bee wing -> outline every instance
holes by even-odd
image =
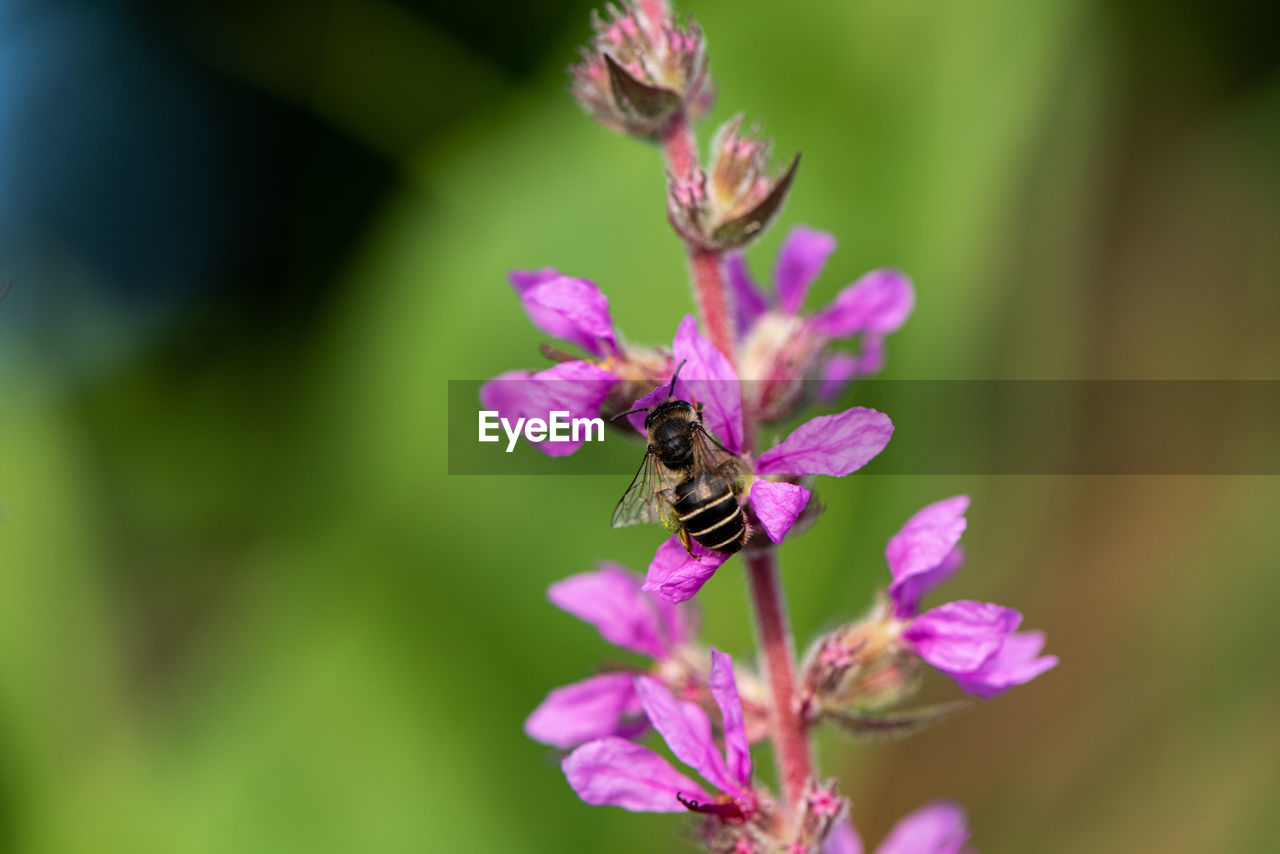
[[[692,442],[696,467],[700,469],[719,470],[729,478],[738,478],[744,474],[744,468],[739,457],[728,450],[700,425],[693,431]]]
[[[670,503],[668,498],[672,484],[667,470],[652,452],[647,452],[631,484],[621,497],[612,515],[611,526],[616,528],[649,523],[666,523],[665,519],[670,516]]]

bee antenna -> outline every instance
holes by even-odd
[[[674,396],[674,389],[677,377],[680,371],[686,363],[687,359],[681,361],[680,365],[678,366],[673,375],[670,385],[668,397]]]
[[[610,418],[610,422],[618,421],[618,419],[631,414],[639,412],[646,412],[650,409],[647,407],[646,407],[629,410],[618,414]]]

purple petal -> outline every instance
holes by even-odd
[[[721,791],[736,795],[742,793],[719,751],[712,736],[711,725],[706,713],[696,704],[678,701],[663,684],[647,676],[636,677],[636,692],[650,722],[663,738],[674,755],[687,765],[693,768]]]
[[[847,353],[841,352],[834,352],[827,357],[822,367],[817,394],[817,399],[822,402],[829,402],[837,399],[841,396],[852,380],[861,375],[861,360]]]
[[[863,854],[863,845],[849,817],[845,814],[831,829],[821,848],[821,854]]]
[[[596,676],[552,690],[538,707],[529,715],[524,724],[524,731],[532,739],[559,748],[569,748],[593,739],[620,734],[624,728],[623,719],[638,715],[642,710],[634,689],[635,675],[630,673],[610,673]]]
[[[836,240],[833,235],[803,226],[797,226],[791,230],[781,247],[774,273],[780,311],[789,314],[795,314],[803,304],[805,296],[810,286],[825,266],[828,258],[836,249]]]
[[[659,659],[665,658],[670,650],[666,629],[660,622],[654,599],[641,591],[641,579],[616,564],[604,564],[600,570],[571,576],[552,585],[547,592],[549,600],[558,607],[595,626],[606,640],[618,646]]]
[[[554,268],[546,267],[538,270],[512,270],[509,274],[509,280],[519,296],[523,297],[528,290],[537,285],[560,278],[564,275]]]
[[[538,271],[515,271],[510,276],[512,284],[519,295],[530,320],[541,329],[554,337],[575,343],[598,358],[616,353],[616,341],[608,306],[608,300],[596,285],[589,280],[570,277],[549,269]]]
[[[883,369],[886,359],[884,336],[876,334],[867,334],[861,338],[860,351],[856,359],[855,377],[868,376],[878,373]]]
[[[684,812],[686,808],[677,799],[676,794],[705,803],[711,799],[699,785],[673,768],[666,760],[648,748],[617,737],[608,737],[583,744],[564,759],[561,766],[569,783],[582,800],[590,804],[618,806],[631,811],[654,812]]]
[[[1045,638],[1041,631],[1017,633],[1009,636],[996,654],[977,670],[956,677],[957,684],[968,694],[984,698],[993,697],[1017,685],[1023,684],[1055,666],[1059,662],[1056,656],[1040,656]]]
[[[791,528],[810,498],[809,490],[794,484],[759,479],[753,483],[750,494],[750,501],[760,522],[771,541],[779,544]]]
[[[797,428],[780,444],[760,455],[755,470],[760,474],[815,474],[843,476],[859,469],[883,450],[892,435],[893,425],[887,416],[874,410],[856,407],[837,414],[816,417]]]
[[[742,788],[749,788],[752,770],[752,764],[739,693],[736,684],[731,656],[712,648],[711,653],[712,665],[708,681],[708,687],[721,711],[728,769]]]
[[[838,293],[832,304],[809,319],[810,329],[829,338],[842,338],[858,333],[885,334],[895,331],[903,324],[914,306],[914,291],[908,278],[897,270],[882,268],[867,273]]]
[[[679,373],[676,389],[677,396],[688,401],[702,403],[704,407],[702,415],[705,426],[731,452],[740,453],[742,449],[743,431],[741,397],[741,389],[732,365],[718,349],[698,333],[696,320],[690,315],[685,315],[673,340],[673,360],[677,366],[685,362]]]
[[[536,374],[520,371],[505,372],[481,386],[480,397],[486,409],[495,410],[514,425],[519,418],[538,418],[549,421],[551,411],[568,412],[567,419],[599,417],[601,406],[618,379],[615,375],[589,362],[573,361],[559,364]],[[534,445],[549,456],[560,456],[574,453],[583,443],[579,441],[555,442],[545,441]],[[507,442],[505,434],[499,429],[500,442]]]
[[[959,805],[945,801],[938,801],[921,808],[901,819],[876,850],[876,854],[958,854],[970,837],[963,810]]]
[[[683,602],[694,596],[722,563],[727,559],[725,555],[705,549],[695,542],[692,549],[701,558],[697,561],[690,557],[677,537],[671,537],[660,546],[650,564],[642,590],[653,593],[671,603]]]
[[[966,527],[965,512],[969,504],[969,496],[959,495],[927,506],[912,516],[886,546],[885,555],[893,580],[888,590],[895,606],[895,615],[904,618],[914,615],[921,597],[953,574],[960,564],[960,560],[951,557]]]
[[[1022,618],[1017,611],[992,604],[964,600],[945,604],[924,613],[914,619],[903,635],[921,657],[932,666],[951,675],[970,674],[982,667],[1000,648],[1008,635],[1016,629]]]
[[[765,297],[751,275],[742,253],[732,253],[726,259],[727,275],[734,294],[736,327],[739,337],[744,337],[759,317],[767,308],[767,302]]]

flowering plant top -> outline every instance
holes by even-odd
[[[729,854],[861,854],[864,848],[837,780],[819,778],[812,758],[812,728],[833,723],[851,736],[909,735],[1056,667],[1039,631],[1022,631],[1019,611],[987,602],[958,599],[927,608],[924,600],[961,568],[969,498],[962,494],[931,503],[911,516],[884,548],[889,578],[871,610],[813,641],[798,667],[782,598],[779,548],[816,522],[823,477],[849,477],[877,456],[895,434],[889,415],[856,405],[813,413],[784,435],[768,431],[778,422],[846,395],[852,382],[884,368],[889,337],[903,326],[916,305],[915,287],[891,266],[875,269],[843,288],[825,307],[805,310],[807,294],[837,247],[833,234],[795,226],[782,243],[768,288],[756,281],[741,250],[774,223],[796,181],[799,154],[774,167],[770,141],[738,115],[716,132],[703,168],[693,127],[712,99],[706,38],[695,22],[679,23],[662,0],[641,0],[592,17],[594,35],[571,70],[571,92],[599,124],[660,146],[666,161],[666,215],[688,255],[696,312],[674,319],[670,346],[629,343],[615,326],[608,299],[594,282],[550,268],[512,272],[511,284],[532,324],[552,339],[542,349],[554,364],[537,371],[513,370],[485,383],[480,393],[485,406],[511,418],[545,418],[554,411],[606,419],[635,441],[641,469],[614,514],[614,525],[657,522],[666,527],[642,577],[610,562],[550,585],[551,603],[589,624],[628,658],[549,692],[524,721],[528,736],[566,753],[560,766],[573,792],[589,804],[690,815],[696,840],[707,850]],[[745,572],[760,646],[755,662],[702,645],[692,598],[731,560]],[[876,848],[877,854],[956,854],[973,851],[963,809],[938,800],[903,818]],[[961,699],[933,706],[915,707],[910,702],[931,671],[954,681]],[[750,750],[767,741],[774,751],[778,785],[759,779]],[[551,456],[574,453],[580,442],[539,445]],[[838,507],[825,516],[843,522]]]

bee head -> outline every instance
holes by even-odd
[[[614,421],[637,412],[648,411],[643,427],[646,432],[651,432],[651,428],[665,421],[688,421],[701,422],[699,411],[688,402],[674,398],[674,391],[677,377],[687,360],[683,360],[673,373],[668,391],[667,400],[652,408],[642,407],[625,411],[613,416],[610,420]]]
[[[692,421],[700,421],[696,408],[690,402],[679,399],[668,399],[650,410],[644,422],[645,431],[650,432],[663,423],[680,423]]]

